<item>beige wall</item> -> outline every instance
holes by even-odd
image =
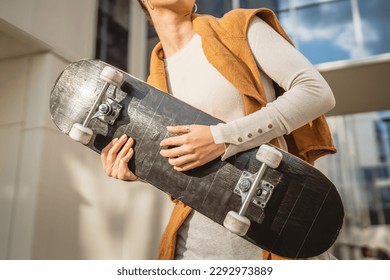
[[[4,43],[0,48],[3,52],[0,58],[0,204],[0,259],[155,259],[159,238],[170,213],[171,203],[166,196],[147,184],[121,182],[107,177],[102,170],[98,155],[71,140],[57,130],[51,122],[48,109],[50,90],[58,74],[70,61],[94,55],[96,0],[77,1],[44,0],[2,0],[0,4],[0,20],[7,23],[7,28],[0,27],[0,42]],[[24,51],[17,51],[11,46],[16,46]]]
[[[10,23],[48,45],[58,54],[62,55],[68,59],[73,60],[83,57],[90,57],[94,52],[95,45],[94,45],[96,18],[96,11],[97,1],[95,0],[30,0],[2,0],[0,3],[0,18]]]

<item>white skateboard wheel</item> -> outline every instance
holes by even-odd
[[[247,218],[238,214],[237,212],[233,211],[229,211],[226,216],[223,224],[224,224],[225,229],[226,228],[233,233],[238,234],[236,235],[242,236],[246,235],[247,232],[251,224],[250,220]]]
[[[90,141],[93,135],[93,131],[89,128],[82,125],[78,123],[75,123],[72,127],[69,133],[70,138],[83,144],[88,144]]]
[[[105,81],[117,87],[122,83],[123,78],[123,74],[117,70],[109,66],[105,66],[100,75],[100,78]]]
[[[264,163],[268,166],[272,168],[277,168],[282,160],[283,157],[282,153],[275,148],[271,146],[267,145],[261,145],[256,155],[256,159]]]

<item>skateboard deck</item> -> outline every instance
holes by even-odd
[[[160,142],[171,135],[166,131],[166,126],[191,124],[214,125],[221,121],[149,85],[142,81],[99,60],[82,60],[70,64],[60,75],[54,85],[50,98],[50,112],[55,125],[64,133],[72,136],[73,127],[75,123],[89,131],[89,139],[79,139],[84,145],[98,153],[114,138],[126,134],[135,140],[134,149],[135,153],[129,164],[130,169],[139,177],[162,191],[183,202],[202,214],[222,225],[232,211],[240,217],[251,220],[248,228],[240,235],[254,244],[273,253],[290,258],[306,258],[318,255],[329,249],[336,239],[342,227],[344,212],[343,205],[337,190],[330,180],[317,169],[300,159],[286,152],[276,149],[280,157],[277,167],[273,168],[258,160],[258,149],[249,150],[238,154],[224,161],[217,159],[205,165],[187,172],[177,172],[169,164],[167,159],[160,156]],[[101,73],[106,67],[121,74],[119,81],[109,82],[101,78]],[[260,169],[262,174],[256,179]]]

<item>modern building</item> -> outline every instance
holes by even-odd
[[[97,57],[146,80],[150,52],[157,40],[153,28],[149,25],[136,0],[0,0],[0,150],[0,259],[155,259],[160,236],[169,216],[172,205],[165,195],[144,183],[126,183],[108,178],[102,170],[99,157],[61,134],[53,125],[49,117],[48,102],[51,88],[60,71],[72,61],[87,57]],[[338,187],[343,198],[347,214],[343,231],[332,251],[340,259],[361,259],[369,256],[363,254],[369,249],[382,252],[381,259],[390,249],[389,227],[390,219],[390,142],[389,137],[390,101],[387,82],[390,71],[390,1],[384,0],[197,0],[198,12],[221,16],[230,9],[267,7],[274,10],[296,46],[321,72],[333,89],[337,104],[327,117],[339,152],[320,160],[317,166],[327,174]]]

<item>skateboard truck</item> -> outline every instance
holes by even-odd
[[[226,228],[232,232],[240,236],[246,235],[251,223],[249,219],[244,216],[249,206],[253,200],[262,208],[264,209],[272,193],[274,186],[267,182],[262,182],[262,178],[268,168],[277,168],[282,160],[283,155],[275,148],[269,145],[261,145],[256,155],[256,159],[262,162],[262,164],[258,172],[253,175],[246,173],[242,175],[235,189],[235,193],[240,193],[243,199],[243,202],[239,212],[233,211],[228,212],[223,223]]]
[[[92,119],[97,118],[110,124],[113,124],[118,116],[122,106],[114,100],[107,96],[107,92],[110,85],[114,85],[115,87],[119,87],[122,82],[123,78],[123,74],[111,67],[107,66],[103,68],[103,69],[99,77],[106,82],[103,87],[99,93],[92,107],[83,123],[83,124],[78,123],[74,123],[68,135],[74,140],[82,143],[83,144],[88,144],[93,136],[93,131],[88,126]]]
[[[273,192],[274,186],[270,183],[262,179],[259,185],[260,185],[256,190],[253,199],[253,203],[257,206],[263,209],[265,208]],[[248,172],[244,171],[241,176],[233,192],[241,197],[243,202],[244,202],[252,185],[254,182],[257,174],[252,174]]]

